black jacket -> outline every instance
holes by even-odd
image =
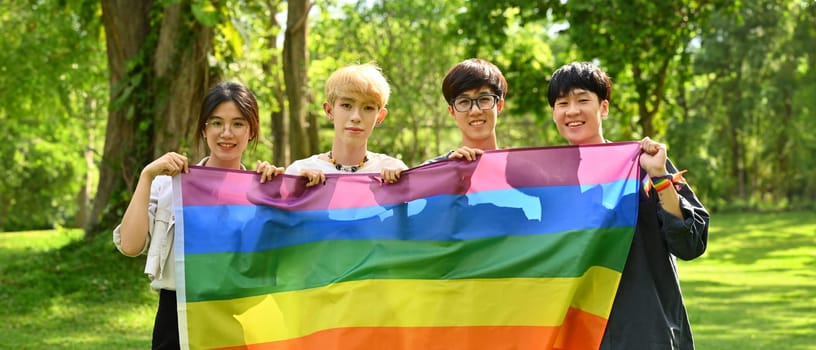
[[[683,220],[664,211],[658,201],[658,194],[652,189],[648,197],[641,191],[637,224],[627,261],[624,268],[616,297],[614,301],[600,349],[611,350],[661,350],[694,349],[692,334],[681,292],[675,259],[691,260],[703,254],[706,248],[709,223],[709,214],[688,185],[680,185],[679,194]],[[667,169],[674,174],[678,170],[667,160]]]

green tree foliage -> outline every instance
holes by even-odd
[[[448,28],[450,36],[464,46],[468,57],[484,57],[496,63],[508,79],[508,93],[505,116],[499,131],[502,146],[523,146],[557,144],[563,142],[551,122],[551,116],[546,94],[549,76],[557,67],[557,63],[574,60],[577,54],[571,43],[558,34],[565,8],[561,1],[544,0],[530,1],[509,0],[505,1],[469,1],[456,13],[457,25]]]
[[[323,84],[332,71],[347,64],[373,62],[381,67],[392,88],[392,94],[388,105],[389,113],[384,123],[376,129],[369,142],[369,149],[400,157],[408,164],[417,164],[458,144],[458,130],[447,112],[445,103],[441,93],[441,82],[449,67],[463,59],[460,46],[444,37],[445,29],[452,24],[450,15],[460,4],[456,1],[438,1],[410,0],[406,1],[361,1],[339,7],[329,6],[323,9],[320,19],[314,22],[311,39],[313,43],[311,57],[313,63],[310,75],[314,77],[315,101],[314,108],[318,109],[324,99]],[[331,127],[323,112],[319,110],[322,129],[330,131]],[[328,149],[332,139],[327,133],[321,137],[322,149]]]
[[[467,1],[456,14],[457,25],[449,28],[450,34],[461,37],[462,42],[467,48],[467,54],[471,56],[477,56],[487,50],[499,50],[505,46],[505,42],[517,34],[511,27],[518,25],[524,26],[532,22],[547,21],[557,16],[562,17],[565,10],[564,2],[557,0],[505,0],[501,1]]]
[[[792,16],[795,24],[793,39],[791,45],[795,48],[796,68],[794,75],[794,81],[797,87],[793,92],[793,110],[794,122],[790,129],[796,141],[791,148],[792,165],[794,175],[787,181],[786,196],[791,202],[796,202],[795,198],[804,203],[816,203],[816,166],[814,166],[813,156],[816,152],[816,133],[812,132],[816,127],[816,99],[816,45],[812,44],[816,41],[816,1],[800,5],[799,11]]]
[[[312,38],[316,44],[313,50],[313,76],[325,78],[338,66],[348,63],[374,61],[382,67],[393,88],[388,118],[370,141],[374,149],[387,150],[402,157],[409,164],[416,164],[458,146],[460,141],[459,131],[449,114],[441,93],[441,82],[450,67],[468,58],[479,57],[493,62],[505,73],[509,87],[505,109],[500,117],[497,132],[500,147],[518,147],[530,145],[533,139],[537,145],[558,142],[557,134],[550,124],[545,93],[546,82],[555,60],[549,41],[555,42],[547,33],[546,23],[526,22],[528,14],[520,8],[498,9],[473,9],[486,3],[475,2],[411,0],[398,2],[382,1],[363,1],[338,7],[326,7],[321,18],[314,23]],[[507,27],[495,26],[497,33],[508,33],[500,40],[494,40],[492,33],[487,33],[491,21],[498,21]]]
[[[811,157],[804,154],[814,154],[813,135],[809,131],[814,125],[812,116],[814,91],[812,80],[814,73],[812,68],[814,35],[813,22],[813,4],[798,4],[782,0],[764,0],[744,3],[737,16],[719,12],[712,20],[712,27],[703,34],[700,49],[695,53],[696,79],[689,95],[694,107],[689,114],[689,118],[679,125],[695,124],[697,130],[711,130],[701,135],[684,135],[696,141],[698,154],[714,172],[698,175],[707,178],[703,186],[712,193],[730,193],[719,205],[726,206],[771,208],[812,202],[813,193],[809,185],[813,174]],[[687,152],[695,152],[689,147],[684,147]]]
[[[398,155],[411,166],[459,145],[459,133],[441,97],[440,82],[451,65],[473,56],[496,62],[508,79],[509,95],[497,129],[500,147],[542,146],[563,143],[552,124],[546,97],[547,77],[560,65],[573,60],[596,61],[614,77],[615,89],[604,135],[613,140],[637,139],[647,134],[668,143],[672,159],[681,168],[689,168],[688,178],[712,209],[812,207],[816,196],[816,167],[811,155],[816,153],[816,68],[816,4],[812,1],[621,1],[496,0],[492,1],[317,1],[309,16],[309,112],[320,124],[320,150],[329,148],[331,127],[322,110],[324,81],[334,69],[349,63],[374,62],[382,67],[393,88],[388,117],[369,142],[372,150]],[[287,164],[286,92],[283,81],[282,37],[287,1],[269,0],[101,2],[108,5],[144,5],[149,9],[143,17],[131,10],[105,24],[119,35],[112,38],[102,30],[103,6],[91,0],[38,1],[2,1],[0,55],[0,158],[7,166],[0,169],[0,227],[5,230],[69,225],[82,218],[99,166],[105,172],[99,175],[101,194],[97,194],[95,220],[108,219],[99,229],[110,229],[120,217],[140,168],[156,156],[174,148],[200,156],[192,146],[191,123],[201,94],[216,80],[238,80],[250,86],[259,98],[266,133],[255,157]],[[146,43],[133,50],[106,52],[105,39],[124,45],[137,43],[134,33],[145,28]],[[120,113],[112,124],[106,122],[110,97],[111,113]]]
[[[664,103],[672,105],[677,103],[667,97],[675,95],[670,91],[677,83],[674,79],[685,80],[682,67],[688,63],[687,48],[718,2],[687,0],[669,0],[603,1],[567,1],[565,16],[570,25],[567,33],[587,59],[599,59],[615,81],[620,76],[625,76],[624,84],[617,84],[617,90],[631,90],[637,94],[622,94],[617,97],[626,97],[631,99],[613,101],[615,104],[636,106],[635,113],[620,116],[633,118],[641,130],[633,135],[649,136],[661,138],[667,118],[662,116],[661,108]]]
[[[0,162],[7,165],[0,169],[0,204],[0,230],[16,230],[52,227],[56,225],[75,225],[73,218],[82,205],[87,205],[84,199],[77,203],[77,195],[88,187],[87,176],[93,173],[94,152],[99,146],[99,135],[104,127],[104,111],[106,107],[106,82],[104,57],[100,39],[100,27],[97,5],[87,1],[3,1],[4,9],[0,15],[0,30],[4,38],[0,43],[0,120],[3,131],[0,135]],[[90,165],[85,161],[90,156]]]

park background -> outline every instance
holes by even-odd
[[[0,252],[0,304],[11,310],[0,330],[0,348],[135,348],[143,348],[149,339],[155,298],[141,273],[143,260],[121,257],[112,247],[109,234],[121,218],[142,167],[166,151],[184,152],[196,162],[204,152],[191,146],[199,104],[207,89],[220,80],[242,81],[256,93],[261,109],[262,142],[244,161],[251,167],[258,158],[280,165],[329,149],[331,128],[321,109],[324,81],[333,70],[350,63],[375,62],[393,86],[388,118],[374,133],[368,149],[393,155],[412,166],[458,146],[459,134],[441,95],[441,81],[450,66],[473,56],[494,62],[509,80],[507,101],[497,127],[500,148],[564,144],[552,123],[546,92],[549,75],[561,65],[575,60],[596,62],[611,75],[614,85],[609,118],[604,122],[605,136],[613,142],[651,137],[668,144],[669,154],[713,214],[711,246],[703,258],[680,265],[694,330],[704,349],[806,349],[816,342],[815,242],[816,234],[816,116],[816,0],[702,1],[698,0],[472,1],[457,0],[263,1],[233,0],[98,1],[82,0],[2,0],[0,16],[0,161],[0,232]]]

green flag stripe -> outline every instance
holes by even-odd
[[[632,239],[633,227],[573,231],[551,234],[494,237],[461,241],[342,240],[323,241],[252,253],[218,253],[185,255],[187,301],[221,300],[318,287],[337,282],[372,279],[445,279],[539,277],[575,277],[583,275],[590,266],[602,266],[618,271],[622,271]]]

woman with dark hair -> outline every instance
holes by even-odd
[[[187,156],[172,152],[168,152],[147,165],[142,171],[130,202],[121,222],[113,231],[113,240],[118,250],[129,257],[147,253],[145,272],[151,281],[151,288],[159,292],[159,305],[154,325],[152,349],[176,349],[180,348],[175,289],[174,252],[174,214],[171,176],[190,172]],[[259,129],[258,105],[254,96],[244,85],[225,81],[214,86],[204,98],[198,120],[198,142],[205,141],[208,155],[196,164],[200,166],[247,170],[241,162],[243,154],[248,145],[256,146]],[[262,183],[283,172],[284,168],[258,161],[255,172],[260,173]]]

